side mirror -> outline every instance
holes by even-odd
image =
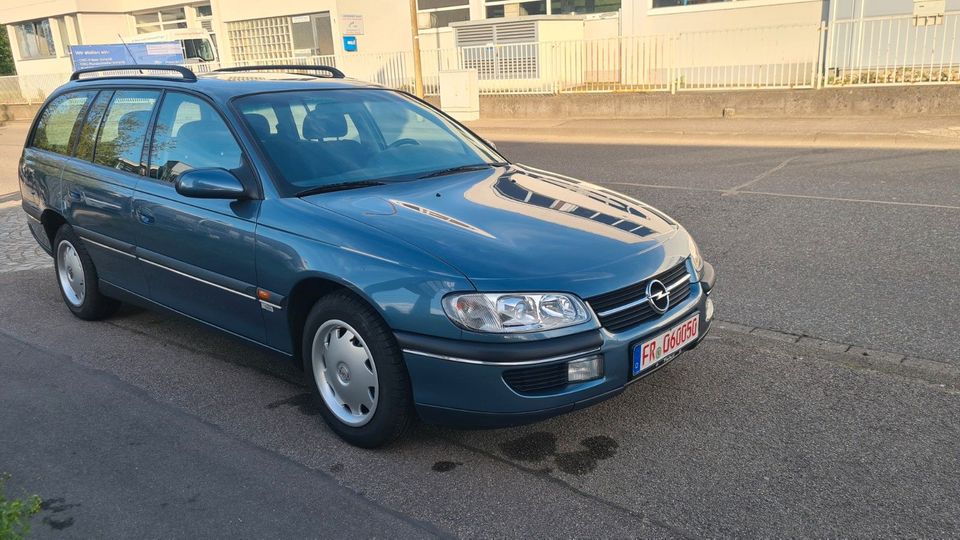
[[[247,190],[239,179],[229,171],[219,168],[205,168],[201,169],[193,169],[180,174],[175,183],[176,192],[186,197],[214,199],[229,199],[233,200],[244,198],[247,194]]]

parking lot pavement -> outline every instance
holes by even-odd
[[[0,197],[0,272],[9,272],[21,270],[44,268],[52,266],[52,260],[39,246],[27,228],[27,218],[20,206],[20,201],[18,197],[10,196],[6,202]]]
[[[256,493],[253,489],[284,489],[276,460],[285,459],[304,469],[303,475],[327,476],[374,505],[445,534],[476,537],[617,536],[670,537],[727,536],[954,536],[960,533],[960,381],[947,386],[911,377],[897,367],[863,364],[859,358],[718,328],[701,347],[603,405],[538,424],[506,430],[466,431],[420,426],[398,444],[382,451],[361,451],[343,444],[323,424],[297,372],[283,361],[184,320],[130,308],[105,323],[76,321],[63,307],[49,270],[0,274],[0,331],[14,348],[46,351],[47,357],[27,378],[14,377],[33,356],[11,356],[9,344],[0,367],[0,398],[28,439],[24,445],[0,445],[0,460],[22,488],[78,505],[62,515],[43,514],[52,521],[72,517],[77,538],[107,519],[118,536],[132,536],[144,523],[166,523],[154,505],[164,501],[185,505],[194,492]],[[203,476],[186,471],[154,476],[143,470],[173,454],[210,475],[230,456],[243,464],[242,474]],[[294,485],[306,508],[322,508],[331,485],[318,480],[312,493]],[[224,498],[211,495],[202,524],[235,515]],[[244,519],[266,519],[281,513],[268,497],[262,513]],[[253,445],[261,448],[275,459],[241,460]],[[141,460],[142,447],[120,448],[132,441],[144,441],[156,456]],[[38,521],[40,537],[71,532]],[[54,456],[70,451],[73,467],[60,466]],[[144,434],[131,427],[131,415],[151,426]],[[103,378],[110,380],[116,398],[104,395]],[[9,416],[0,415],[0,431],[10,433]],[[179,513],[177,519],[190,525],[191,513]],[[111,474],[90,474],[107,466]],[[171,409],[197,419],[189,422]],[[197,476],[185,489],[185,476]]]
[[[952,177],[960,158],[941,152],[500,144],[509,158],[605,184],[658,206],[684,223],[718,269],[718,325],[702,346],[607,403],[539,424],[506,430],[460,431],[420,425],[395,447],[367,452],[344,445],[323,424],[297,370],[277,358],[185,320],[132,308],[103,323],[84,323],[69,315],[56,289],[49,258],[35,250],[15,201],[0,206],[0,316],[0,438],[16,433],[15,444],[0,444],[0,469],[14,474],[13,489],[39,493],[49,501],[34,527],[40,537],[132,536],[162,528],[206,536],[227,536],[239,529],[235,518],[277,525],[275,536],[293,536],[309,527],[326,536],[349,535],[350,520],[318,522],[323,509],[336,508],[329,495],[370,514],[371,535],[381,524],[417,535],[498,536],[960,536],[960,382],[956,341],[960,323],[950,316],[960,305],[956,260],[960,260],[960,186]],[[255,498],[263,508],[248,511],[247,498]]]
[[[738,323],[869,348],[891,353],[918,356],[960,367],[960,318],[949,315],[960,311],[960,271],[960,184],[956,181],[960,152],[914,150],[738,148],[502,143],[499,148],[511,159],[598,183],[644,200],[679,220],[697,239],[706,259],[714,263],[718,273],[718,317]]]
[[[45,501],[37,529],[44,535],[58,536],[61,532],[76,538],[313,537],[321,530],[350,532],[350,536],[416,538],[440,534],[431,524],[417,522],[370,502],[366,497],[339,485],[327,472],[308,469],[288,459],[231,436],[193,416],[152,399],[135,387],[121,382],[113,375],[79,365],[68,358],[28,344],[0,332],[0,390],[0,432],[4,433],[3,468],[16,473],[17,484],[43,494]]]

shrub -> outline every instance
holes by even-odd
[[[41,500],[39,496],[35,495],[22,499],[7,499],[4,488],[5,483],[10,477],[9,473],[0,474],[0,540],[22,540],[30,531],[29,519],[41,510]]]

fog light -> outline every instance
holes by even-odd
[[[568,362],[568,382],[579,382],[593,380],[601,377],[603,373],[603,359],[602,355],[597,355],[575,360]]]
[[[705,306],[705,316],[707,321],[712,320],[714,313],[714,304],[711,298],[707,298]]]

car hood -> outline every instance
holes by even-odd
[[[600,186],[522,166],[512,165],[421,180],[308,196],[304,200],[375,227],[417,247],[455,267],[482,290],[520,289],[573,291],[583,294],[595,294],[636,282],[686,257],[686,240],[676,223],[644,203]]]

